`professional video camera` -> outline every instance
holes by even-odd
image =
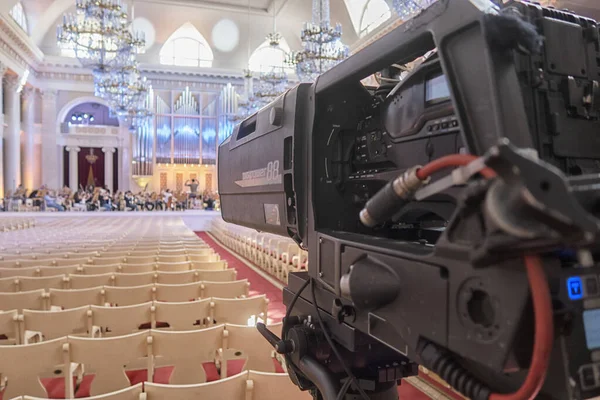
[[[512,1],[500,8],[486,0],[441,0],[318,78],[315,84],[300,84],[240,124],[219,149],[219,187],[224,220],[263,231],[289,236],[309,252],[309,271],[291,274],[283,295],[287,310],[281,339],[259,324],[261,332],[285,358],[292,381],[319,399],[396,399],[399,379],[416,374],[418,363],[435,372],[461,393],[476,400],[581,399],[600,395],[600,267],[596,262],[600,225],[600,32],[595,20],[536,4]],[[365,86],[362,80],[376,73],[381,84],[376,87]]]

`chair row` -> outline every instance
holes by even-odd
[[[177,331],[198,329],[220,323],[229,323],[245,325],[268,320],[268,299],[262,295],[243,299],[211,298],[186,302],[161,302],[157,301],[122,307],[111,307],[91,305],[62,310],[50,311],[30,310],[26,309],[19,311],[15,310],[0,312],[0,337],[6,338],[0,340],[0,344],[27,344],[72,335],[95,337],[107,337],[127,334],[150,328],[166,328]]]
[[[152,301],[182,302],[211,297],[230,298],[240,298],[249,295],[249,284],[247,280],[240,280],[228,282],[197,282],[180,285],[154,284],[129,287],[102,286],[83,289],[59,289],[39,290],[11,293],[0,293],[0,311],[29,309],[36,310],[47,310],[56,307],[63,309],[75,308],[87,305],[109,305],[117,307],[144,303]]]
[[[157,257],[153,256],[147,257],[109,257],[103,258],[99,257],[93,258],[78,258],[55,258],[49,257],[44,259],[14,260],[8,260],[0,261],[0,268],[40,267],[43,266],[63,266],[88,264],[95,265],[126,264],[175,263],[192,263],[218,261],[220,258],[218,254],[213,253],[208,255],[193,255],[181,257],[179,256],[163,256]],[[77,253],[72,256],[77,256]]]
[[[101,286],[107,286],[130,287],[155,284],[181,285],[202,282],[230,282],[235,280],[236,270],[193,270],[177,272],[166,272],[162,271],[137,273],[109,273],[93,275],[85,275],[75,274],[40,277],[29,277],[21,276],[5,278],[0,278],[0,293],[8,293],[28,291],[43,289],[83,289]]]
[[[29,218],[3,218],[0,222],[0,232],[8,232],[10,231],[26,229],[34,227],[36,223],[35,219]]]
[[[39,248],[27,249],[19,248],[8,250],[2,252],[2,260],[31,259],[39,259],[44,257],[53,256],[53,258],[75,258],[83,256],[77,254],[82,254],[87,257],[127,257],[154,256],[199,255],[212,254],[212,249],[206,245],[200,246],[188,247],[156,248],[158,247],[131,248],[122,247],[114,248],[106,247],[68,248],[57,249],[55,248]]]
[[[289,238],[274,235],[266,233],[262,233],[243,227],[226,223],[221,219],[215,219],[212,224],[211,231],[225,246],[249,260],[280,280],[287,282],[288,273],[308,269],[308,253]]]
[[[104,338],[93,338],[77,336],[68,336],[28,345],[0,346],[0,373],[6,383],[4,394],[7,398],[23,395],[49,397],[43,383],[50,375],[64,379],[67,399],[75,398],[75,387],[85,379],[87,375],[93,374],[90,390],[90,395],[98,395],[121,390],[131,385],[125,371],[145,370],[149,382],[157,381],[155,371],[160,368],[168,367],[173,369],[165,384],[182,385],[207,382],[206,364],[217,365],[221,379],[228,377],[229,360],[240,359],[244,364],[241,369],[256,369],[271,372],[275,369],[273,358],[273,349],[254,327],[223,324],[199,330],[185,331],[146,330],[127,335]],[[281,331],[281,325],[270,327],[276,331]]]
[[[167,385],[148,382],[140,383],[121,390],[103,395],[88,397],[87,400],[181,400],[198,399],[215,400],[219,399],[236,400],[281,400],[283,394],[287,400],[309,400],[313,397],[307,392],[301,392],[291,381],[288,374],[263,372],[249,370],[218,381],[191,385]],[[23,396],[11,400],[47,400],[37,397]]]
[[[163,263],[135,264],[109,264],[103,265],[74,263],[62,266],[52,266],[10,267],[0,267],[0,278],[21,277],[43,277],[72,274],[83,275],[95,275],[109,273],[130,273],[165,272],[176,272],[200,270],[203,271],[213,271],[228,270],[228,265],[226,261],[208,261],[204,262]]]
[[[21,266],[24,262],[33,261],[39,264],[47,261],[51,261],[68,259],[86,259],[90,263],[102,262],[107,263],[141,263],[164,262],[208,261],[215,261],[219,259],[212,249],[205,249],[196,253],[173,254],[141,254],[132,256],[128,256],[123,253],[102,253],[98,252],[82,253],[44,254],[34,254],[26,255],[22,254],[8,255],[4,256],[0,261],[0,265],[5,266],[12,266],[10,265]]]

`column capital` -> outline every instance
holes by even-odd
[[[66,147],[66,150],[70,152],[74,152],[77,153],[82,149],[79,147]]]
[[[0,78],[7,72],[8,68],[8,66],[4,63],[0,62]]]
[[[32,87],[28,86],[23,88],[22,94],[23,96],[23,100],[28,103],[29,103],[35,100],[36,94],[36,89]]]
[[[58,93],[58,91],[54,89],[42,89],[44,90],[40,90],[41,95],[43,100],[55,100]]]
[[[20,80],[19,76],[15,75],[4,75],[3,81],[8,91],[15,92],[19,86],[20,82]]]
[[[103,147],[102,150],[105,153],[109,153],[107,152],[114,153],[115,153],[116,149],[117,148],[111,147]]]

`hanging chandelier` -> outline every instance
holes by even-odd
[[[304,82],[313,82],[321,74],[336,65],[348,56],[349,52],[348,47],[341,42],[342,28],[339,23],[334,26],[330,25],[330,13],[329,0],[313,0],[312,7],[312,22],[306,22],[301,33],[301,38],[304,49],[298,52],[291,53],[288,59],[289,64],[294,65],[299,79]]]
[[[280,45],[282,37],[280,33],[274,32],[266,36],[269,43],[268,51],[271,52],[270,60],[281,60],[280,62],[274,61],[280,65],[269,65],[262,69],[259,75],[258,81],[254,93],[258,101],[264,105],[269,103],[287,90],[288,82],[288,78],[285,69],[285,61],[287,57],[287,53]]]
[[[142,101],[149,92],[149,84],[146,78],[141,76],[138,71],[136,66],[126,66],[113,70],[101,79],[95,82],[95,95],[105,99],[109,102],[115,114],[119,117],[123,118],[127,116],[130,110],[134,110]]]
[[[120,0],[76,0],[76,14],[67,14],[63,16],[63,23],[57,27],[57,38],[60,48],[72,49],[76,57],[84,67],[91,68],[96,71],[102,71],[118,63],[122,55],[131,53],[136,54],[143,53],[145,46],[144,33],[132,33],[130,29],[130,22],[126,10],[126,5],[122,5]]]
[[[254,80],[252,71],[249,69],[244,69],[244,93],[238,97],[237,104],[237,110],[235,114],[229,118],[231,122],[237,123],[242,121],[258,111],[261,107],[260,102],[254,94],[253,81]]]
[[[438,0],[393,0],[393,7],[398,15],[402,20],[406,20],[410,19],[420,12],[428,7],[432,4]]]

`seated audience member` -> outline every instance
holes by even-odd
[[[136,202],[132,192],[131,191],[127,191],[124,196],[125,204],[127,208],[133,211],[138,211],[138,206]]]
[[[166,189],[164,193],[163,194],[163,203],[164,209],[168,211],[169,209],[173,207],[172,202],[172,196],[173,196],[169,189]]]
[[[41,207],[43,198],[41,197],[42,195],[41,191],[44,186],[43,186],[39,189],[34,189],[30,194],[28,199],[32,199],[33,205],[35,207]]]
[[[65,210],[63,206],[57,203],[56,198],[51,196],[50,191],[49,191],[45,194],[44,198],[46,205],[47,208],[52,208],[57,210],[58,211],[63,211]]]

